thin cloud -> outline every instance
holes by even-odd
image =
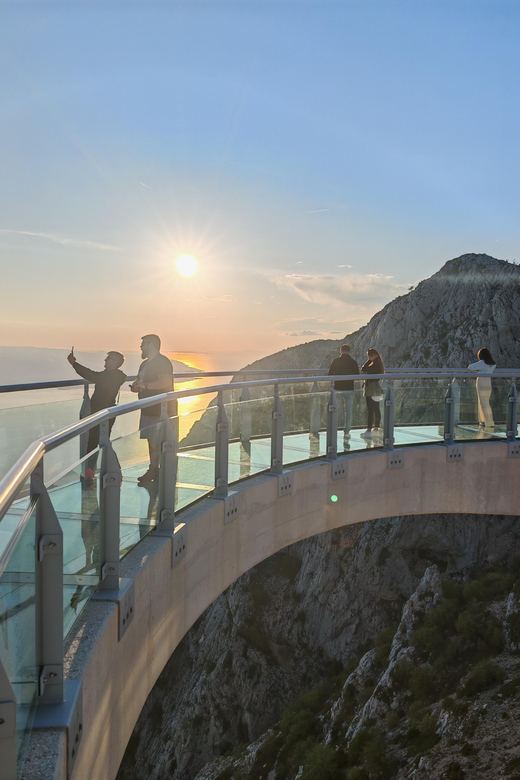
[[[400,294],[405,290],[404,286],[395,282],[392,276],[380,274],[370,274],[366,275],[354,274],[344,276],[289,274],[276,277],[272,280],[282,289],[289,289],[296,293],[305,300],[314,303],[329,305],[369,306],[388,301]]]
[[[103,244],[86,240],[71,238],[54,234],[50,234],[31,231],[26,231],[10,229],[4,229],[0,228],[0,232],[18,235],[24,235],[37,238],[41,238],[64,246],[70,246],[82,248],[111,251],[121,251],[122,247]]]

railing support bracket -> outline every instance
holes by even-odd
[[[92,595],[92,600],[97,601],[107,601],[116,603],[118,606],[119,626],[118,631],[118,640],[120,641],[134,617],[135,603],[134,580],[130,578],[119,578],[119,588],[113,589],[98,590]]]
[[[71,777],[74,765],[77,757],[79,745],[83,734],[83,711],[82,684],[80,680],[67,680],[64,684],[64,701],[58,704],[37,704],[33,725],[33,729],[66,729],[67,737],[67,778]]]

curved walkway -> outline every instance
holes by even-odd
[[[287,545],[334,528],[378,518],[413,514],[456,513],[518,515],[520,459],[511,456],[507,441],[463,444],[456,459],[445,445],[418,446],[395,452],[372,451],[344,456],[331,463],[323,460],[297,466],[279,476],[258,475],[242,483],[226,500],[205,499],[182,512],[182,524],[177,527],[173,538],[147,537],[123,559],[121,574],[134,582],[134,618],[119,641],[119,610],[114,603],[90,601],[67,640],[66,673],[69,679],[82,679],[83,711],[83,734],[72,777],[78,780],[114,780],[131,732],[149,693],[173,651],[201,613],[240,575]],[[45,737],[62,772],[57,776],[66,778],[64,739],[58,735]],[[31,772],[32,759],[28,761],[24,777],[29,780],[43,775]],[[41,756],[41,745],[34,741],[33,757]]]

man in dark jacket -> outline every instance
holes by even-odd
[[[104,361],[105,371],[95,371],[78,363],[73,348],[67,359],[77,373],[83,378],[94,384],[95,390],[90,400],[91,414],[116,404],[116,400],[122,385],[126,379],[126,375],[119,369],[126,359],[122,353],[114,351],[109,351]],[[94,480],[97,454],[87,461],[88,465],[85,472],[85,484],[88,488]],[[87,453],[97,448],[99,443],[99,425],[89,430]],[[113,418],[108,424],[111,431],[114,422]]]
[[[352,415],[354,396],[354,380],[339,380],[334,382],[334,388],[338,393],[338,395],[344,398],[345,406],[345,416],[344,439],[350,439],[350,431],[352,420]],[[334,359],[331,364],[328,373],[330,375],[357,375],[360,373],[358,363],[350,356],[350,346],[344,343],[340,349],[340,356]]]

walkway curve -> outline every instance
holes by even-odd
[[[72,775],[73,780],[114,780],[131,733],[147,697],[175,648],[203,611],[238,577],[287,545],[342,526],[385,517],[442,513],[518,515],[520,458],[510,456],[508,442],[477,442],[459,446],[460,460],[449,460],[450,448],[440,444],[409,448],[390,453],[375,450],[344,456],[333,463],[321,460],[298,466],[280,476],[261,475],[239,484],[229,500],[206,499],[180,513],[174,539],[155,536],[146,537],[122,562],[122,576],[133,578],[135,590],[135,615],[125,634],[118,642],[118,615],[115,603],[90,601],[68,638],[66,658],[67,678],[82,680],[83,702],[83,736]],[[56,757],[55,778],[66,778],[63,732],[46,733],[47,749]],[[42,778],[41,744],[33,734],[31,753],[24,772],[24,780]],[[179,541],[186,543],[185,555],[174,563],[173,549],[179,549]]]

